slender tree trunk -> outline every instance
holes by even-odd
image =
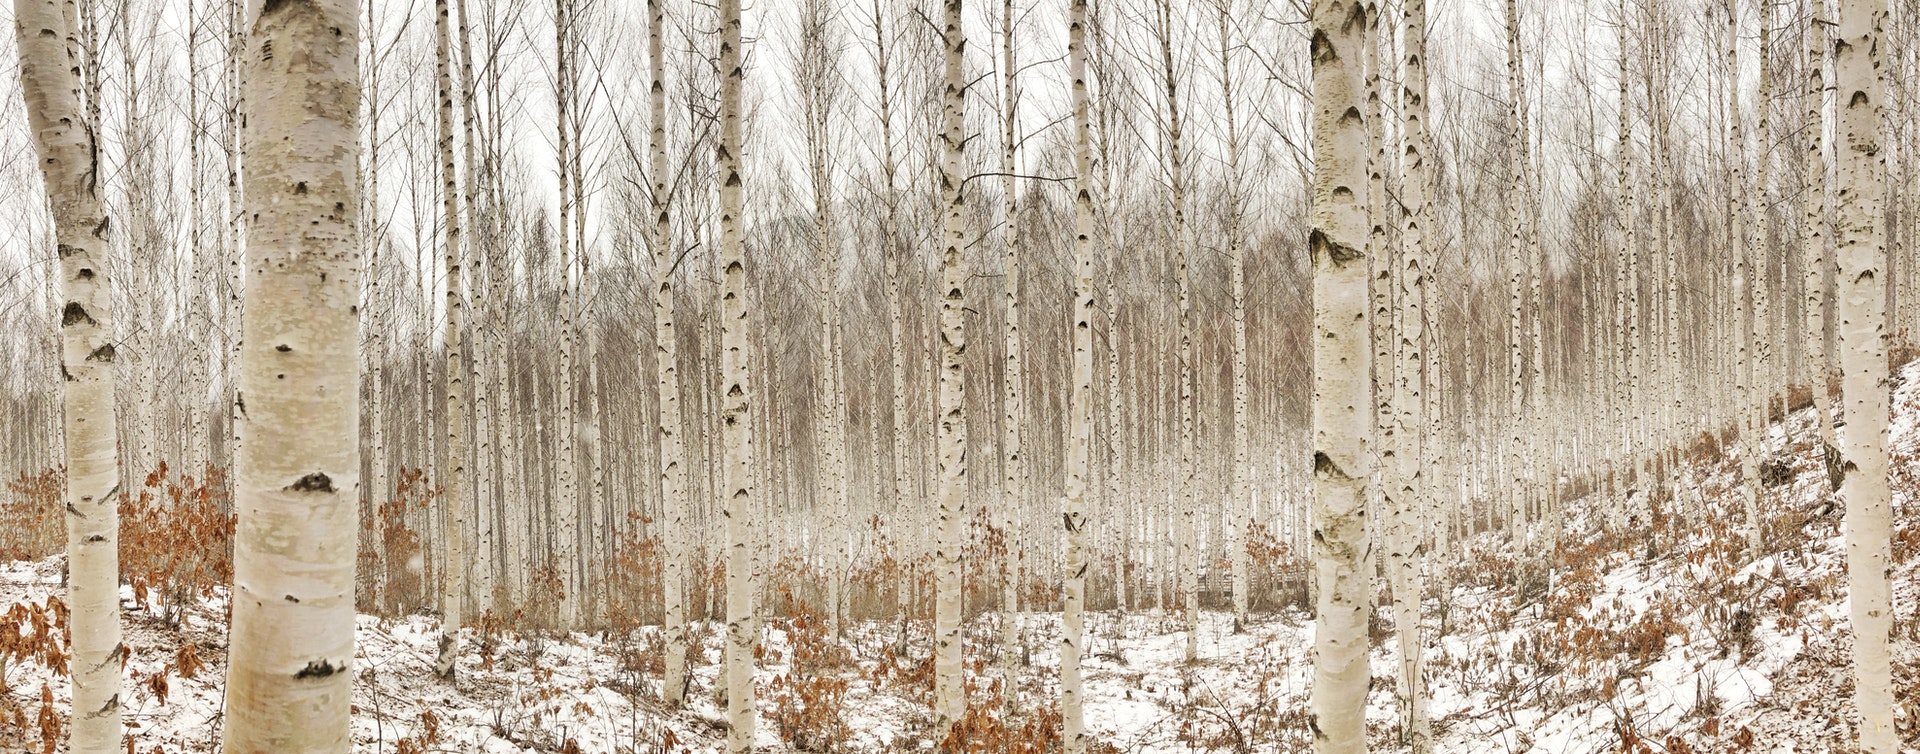
[[[1525,391],[1522,336],[1523,311],[1522,293],[1525,268],[1522,254],[1524,238],[1525,130],[1521,108],[1525,97],[1521,75],[1522,67],[1519,14],[1516,0],[1507,0],[1505,22],[1507,41],[1508,95],[1507,167],[1510,172],[1509,184],[1505,187],[1508,240],[1507,263],[1509,311],[1507,336],[1508,372],[1508,403],[1506,407],[1508,480],[1508,533],[1516,557],[1521,556],[1526,541],[1524,507],[1527,485],[1522,471],[1526,466],[1522,453],[1525,443]]]
[[[1805,30],[1806,86],[1803,94],[1806,110],[1805,126],[1806,182],[1802,245],[1803,259],[1804,319],[1803,342],[1822,460],[1838,455],[1828,391],[1831,373],[1826,346],[1827,272],[1831,265],[1827,252],[1827,161],[1825,156],[1826,24],[1817,22],[1824,5],[1823,0],[1808,0],[1806,10],[1810,20]]]
[[[109,219],[99,191],[98,144],[82,110],[80,69],[72,64],[81,50],[72,0],[16,0],[14,6],[23,98],[51,208],[59,265],[60,333],[67,542],[70,669],[73,689],[68,750],[77,754],[111,754],[120,751],[122,671],[118,578],[119,571],[117,495],[119,491],[111,288],[104,263],[109,249]]]
[[[240,392],[243,338],[243,275],[246,215],[243,209],[242,146],[244,92],[241,83],[241,59],[247,33],[241,0],[227,0],[228,40],[225,77],[227,100],[225,143],[227,189],[225,210],[226,226],[227,300],[225,310],[227,332],[226,344],[227,410],[228,414],[226,460],[237,472],[229,478],[229,488],[236,500],[239,493],[237,467],[245,440],[241,433],[245,419]]]
[[[371,435],[367,463],[372,482],[363,493],[374,511],[386,500],[390,490],[384,428],[385,397],[385,329],[382,322],[380,251],[384,241],[384,229],[381,223],[379,176],[381,164],[380,80],[376,66],[369,66],[363,71],[366,129],[363,211],[361,240],[366,258],[364,271],[366,295],[362,320],[367,332],[367,362],[371,373],[366,378],[370,393],[367,422]],[[370,28],[366,36],[368,45],[360,51],[364,59],[374,59],[379,29],[369,11]]]
[[[1075,173],[1074,316],[1072,339],[1073,382],[1069,400],[1069,428],[1063,521],[1066,545],[1062,607],[1063,636],[1060,651],[1062,734],[1065,754],[1086,754],[1087,744],[1082,703],[1081,662],[1085,636],[1084,623],[1086,562],[1083,531],[1087,520],[1086,500],[1091,464],[1093,354],[1092,321],[1094,306],[1092,236],[1094,225],[1091,166],[1091,136],[1086,65],[1086,32],[1089,0],[1069,0],[1068,59],[1074,131],[1073,160]]]
[[[891,417],[891,455],[893,516],[895,524],[891,530],[897,572],[904,574],[904,519],[908,513],[907,437],[909,423],[907,419],[904,326],[905,311],[901,295],[902,257],[905,251],[901,246],[898,231],[898,195],[895,189],[897,166],[891,123],[892,89],[890,47],[890,32],[886,24],[887,11],[892,7],[887,0],[874,0],[872,10],[877,88],[877,113],[882,135],[881,162],[883,184],[880,188],[884,210],[882,219],[882,253],[885,259],[889,322],[890,385],[892,392]],[[904,655],[906,648],[906,619],[909,602],[907,584],[903,574],[896,582],[893,595],[900,628],[895,652]]]
[[[187,118],[189,217],[188,243],[191,268],[189,286],[191,299],[184,320],[186,330],[185,345],[192,351],[187,382],[188,423],[187,468],[190,474],[204,475],[211,458],[205,435],[205,408],[200,397],[205,396],[209,381],[209,365],[206,349],[210,342],[204,335],[211,335],[202,322],[206,312],[205,287],[208,281],[204,244],[204,166],[201,154],[201,138],[206,126],[202,118],[198,53],[199,35],[198,0],[187,2],[187,82],[188,95]]]
[[[1631,300],[1637,296],[1637,281],[1629,272],[1638,272],[1633,258],[1638,242],[1631,201],[1633,193],[1631,96],[1628,74],[1628,25],[1625,0],[1621,1],[1621,17],[1617,25],[1618,61],[1618,138],[1615,157],[1617,165],[1616,200],[1616,222],[1618,234],[1614,275],[1614,304],[1617,323],[1613,333],[1620,352],[1612,360],[1614,418],[1619,434],[1619,457],[1614,465],[1628,475],[1633,467],[1633,426],[1628,417],[1632,398],[1627,386],[1633,362],[1627,358],[1638,324],[1630,313]],[[1616,531],[1624,530],[1632,500],[1630,487],[1628,494],[1613,507],[1612,524]]]
[[[237,477],[234,598],[224,732],[226,752],[346,753],[354,636],[353,588],[356,498],[359,491],[357,318],[358,268],[353,196],[359,104],[358,15],[350,0],[315,0],[306,4],[270,4],[253,21],[244,87],[248,118],[244,152],[253,189],[247,195],[249,280],[239,412],[247,424]]]
[[[1218,32],[1220,76],[1225,124],[1227,225],[1226,241],[1230,270],[1232,349],[1232,451],[1226,528],[1231,572],[1231,597],[1236,634],[1245,631],[1249,597],[1248,583],[1249,563],[1246,536],[1252,523],[1249,454],[1249,413],[1245,267],[1240,133],[1236,117],[1236,86],[1232,54],[1235,44],[1230,33],[1234,20],[1232,0],[1219,0],[1215,8]]]
[[[814,226],[819,294],[820,350],[816,364],[820,381],[815,402],[815,447],[819,451],[817,503],[825,507],[825,529],[833,559],[827,569],[828,603],[828,630],[837,638],[843,636],[844,577],[848,564],[846,417],[840,387],[841,349],[838,286],[840,256],[833,205],[834,194],[832,168],[834,148],[832,125],[841,75],[829,9],[817,0],[811,1],[802,9],[803,48],[800,74],[814,214]]]
[[[1422,474],[1425,455],[1439,450],[1423,443],[1426,380],[1423,376],[1428,276],[1426,249],[1427,227],[1431,220],[1431,179],[1423,159],[1429,148],[1426,121],[1426,10],[1424,0],[1408,0],[1404,6],[1405,53],[1401,93],[1403,154],[1400,198],[1407,209],[1402,226],[1400,262],[1397,275],[1400,323],[1395,339],[1399,364],[1395,387],[1395,443],[1391,484],[1386,493],[1392,535],[1387,548],[1400,652],[1398,700],[1403,721],[1403,741],[1416,754],[1431,751],[1431,729],[1427,719],[1423,674],[1420,611],[1424,586],[1421,571],[1425,548],[1421,533],[1425,518],[1421,503],[1429,481]]]
[[[449,0],[436,0],[436,67],[439,102],[438,145],[441,174],[442,208],[446,230],[445,265],[444,358],[447,390],[445,400],[448,464],[441,497],[446,508],[443,536],[446,564],[442,574],[442,619],[434,675],[449,682],[454,680],[466,588],[466,554],[465,537],[469,512],[466,496],[468,448],[466,371],[462,347],[462,331],[465,308],[462,269],[462,226],[459,182],[456,168],[452,74],[453,60]]]
[[[963,0],[943,0],[944,84],[942,99],[940,180],[943,221],[939,325],[937,542],[935,546],[936,592],[934,639],[935,657],[934,727],[936,740],[947,741],[953,725],[965,715],[962,649],[962,588],[964,529],[967,519],[967,425],[963,366],[966,344],[964,319],[968,273],[965,252],[966,207],[962,190],[965,128],[963,56],[966,40],[962,27]]]
[[[1131,467],[1129,433],[1138,422],[1131,420],[1122,386],[1120,369],[1122,345],[1119,311],[1123,303],[1119,290],[1120,260],[1113,219],[1114,190],[1113,185],[1115,98],[1103,90],[1110,82],[1111,70],[1096,9],[1090,7],[1079,12],[1083,65],[1089,65],[1103,88],[1091,138],[1097,139],[1095,159],[1098,163],[1095,243],[1098,257],[1104,261],[1106,278],[1105,335],[1107,358],[1107,493],[1104,511],[1118,506],[1122,513],[1119,559],[1113,574],[1118,588],[1116,611],[1122,617],[1134,607],[1138,596],[1133,577],[1137,566],[1144,562],[1136,558],[1134,546],[1138,523],[1134,501],[1135,482],[1125,471]],[[1125,634],[1125,619],[1115,621],[1116,633]],[[1077,77],[1081,87],[1089,85],[1085,73]],[[1070,17],[1070,47],[1073,30]],[[1076,11],[1069,3],[1070,15]]]
[[[571,218],[574,211],[570,169],[572,129],[569,125],[574,93],[572,46],[573,0],[556,0],[556,136],[558,145],[556,171],[560,184],[558,217],[559,279],[561,288],[559,389],[560,421],[554,431],[560,440],[557,459],[558,489],[554,504],[553,565],[561,579],[560,620],[562,630],[579,628],[586,596],[580,589],[579,508],[576,478],[578,467],[577,447],[578,423],[576,364],[572,354],[577,344],[575,318],[577,313],[574,293],[575,239],[571,237]]]
[[[1740,492],[1746,521],[1743,528],[1750,557],[1758,552],[1759,494],[1758,456],[1763,450],[1764,418],[1758,410],[1752,354],[1757,323],[1751,321],[1750,304],[1759,285],[1759,276],[1754,267],[1748,224],[1750,187],[1745,180],[1746,149],[1739,96],[1738,23],[1738,6],[1734,0],[1726,0],[1723,9],[1727,15],[1723,47],[1727,95],[1728,129],[1723,141],[1729,173],[1727,188],[1731,199],[1732,253],[1735,268],[1732,295],[1732,311],[1735,391],[1740,422],[1739,445],[1741,480]]]
[[[1015,662],[1018,631],[1018,546],[1012,533],[1022,504],[1027,499],[1021,425],[1025,413],[1021,298],[1020,237],[1015,175],[1016,171],[1018,92],[1016,88],[1015,9],[1013,0],[1003,0],[1001,11],[1001,80],[1000,103],[1001,146],[1000,159],[1004,250],[1005,360],[1002,426],[1001,425],[1003,480],[999,522],[1006,545],[1000,587],[1002,628],[1000,662],[1007,719],[1018,706],[1018,689]]]
[[[650,111],[649,156],[652,221],[649,231],[653,258],[655,375],[658,417],[659,486],[664,521],[662,526],[665,648],[662,698],[671,706],[683,705],[687,684],[687,611],[685,586],[689,538],[682,532],[687,523],[686,486],[678,372],[678,348],[673,281],[677,259],[672,246],[669,204],[673,195],[668,172],[664,44],[665,0],[648,0],[649,107]]]
[[[1155,5],[1155,32],[1160,50],[1162,79],[1167,110],[1166,130],[1167,166],[1173,214],[1171,227],[1177,310],[1176,397],[1179,432],[1175,453],[1175,480],[1179,497],[1177,551],[1174,567],[1176,590],[1184,598],[1185,658],[1190,663],[1198,658],[1198,624],[1201,558],[1199,553],[1196,496],[1197,478],[1194,442],[1195,404],[1193,393],[1193,356],[1191,310],[1190,248],[1186,223],[1187,197],[1178,75],[1173,56],[1175,21],[1171,0],[1158,0]]]
[[[1836,226],[1838,274],[1836,296],[1843,397],[1847,404],[1843,437],[1844,473],[1841,493],[1847,503],[1846,525],[1851,622],[1854,633],[1855,705],[1861,716],[1860,747],[1867,754],[1892,754],[1899,749],[1893,718],[1894,703],[1889,638],[1893,626],[1889,577],[1891,522],[1887,448],[1888,406],[1885,313],[1885,155],[1882,142],[1885,119],[1884,26],[1887,15],[1885,0],[1841,0],[1835,51],[1835,75],[1839,93],[1837,169],[1840,204]]]
[[[1770,277],[1773,217],[1771,179],[1773,94],[1772,90],[1771,5],[1774,0],[1758,0],[1758,78],[1755,105],[1755,187],[1750,199],[1754,204],[1755,231],[1752,243],[1750,285],[1753,295],[1754,384],[1757,400],[1753,410],[1758,412],[1756,456],[1765,452],[1765,440],[1770,430],[1774,390],[1772,343],[1774,332],[1771,326],[1772,290]],[[1750,557],[1758,557],[1761,545],[1762,523],[1757,516],[1749,519],[1745,531]]]
[[[741,91],[745,78],[742,45],[741,0],[720,0],[718,8],[720,29],[718,68],[720,76],[718,144],[715,153],[720,179],[720,257],[724,277],[721,318],[722,421],[726,455],[723,474],[728,558],[726,563],[727,681],[727,712],[730,725],[727,744],[728,754],[746,754],[754,750],[753,668],[756,620],[753,589],[755,575],[751,534],[754,527],[753,436],[748,348],[749,308],[745,267],[744,200],[739,153],[742,144]]]
[[[1367,44],[1365,6],[1352,0],[1315,0],[1311,10],[1313,91],[1312,148],[1314,168],[1310,246],[1314,273],[1314,404],[1313,552],[1317,590],[1311,714],[1315,754],[1355,754],[1366,751],[1364,708],[1371,675],[1367,660],[1373,554],[1366,509],[1372,461],[1369,445],[1371,415],[1368,313],[1367,209],[1365,202],[1367,123],[1364,114],[1363,45]]]

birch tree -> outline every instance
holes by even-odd
[[[666,74],[664,54],[665,0],[648,0],[649,109],[650,113],[649,156],[653,293],[657,435],[659,446],[659,485],[664,522],[662,537],[665,550],[662,575],[665,645],[662,696],[671,706],[683,704],[687,685],[687,600],[685,595],[687,556],[692,539],[683,535],[687,520],[687,493],[678,372],[678,333],[675,320],[674,277],[676,257],[673,251],[669,207],[672,197],[667,158]]]
[[[68,565],[69,646],[72,681],[72,715],[68,749],[75,754],[113,754],[121,749],[122,644],[119,621],[118,474],[112,299],[106,266],[109,220],[100,192],[97,134],[83,110],[80,41],[73,0],[16,0],[14,6],[22,95],[52,214],[59,275],[62,428],[67,482],[65,495]]]
[[[1755,375],[1752,355],[1760,328],[1749,308],[1760,278],[1753,264],[1754,252],[1749,243],[1750,188],[1745,179],[1746,148],[1739,95],[1740,70],[1738,54],[1738,6],[1734,0],[1726,0],[1723,9],[1727,15],[1723,44],[1728,129],[1722,140],[1728,167],[1729,212],[1734,269],[1732,307],[1735,394],[1741,423],[1740,438],[1741,498],[1746,519],[1745,530],[1749,555],[1758,554],[1759,488],[1758,456],[1763,450],[1761,435],[1766,431],[1755,388]]]
[[[936,740],[948,741],[951,728],[965,713],[962,646],[962,582],[967,491],[967,428],[963,364],[966,345],[965,319],[967,270],[962,163],[965,135],[964,100],[966,81],[962,67],[966,42],[962,24],[963,0],[945,0],[942,25],[944,82],[942,94],[940,182],[943,223],[940,257],[938,386],[937,393],[937,540],[935,545],[934,724]]]
[[[1230,483],[1226,512],[1235,633],[1245,632],[1249,597],[1248,583],[1249,565],[1246,536],[1252,521],[1249,452],[1246,265],[1243,237],[1242,135],[1236,115],[1236,72],[1233,56],[1236,44],[1231,35],[1234,21],[1233,0],[1215,0],[1219,53],[1219,71],[1224,128],[1227,221],[1225,235],[1230,271],[1232,350],[1231,364],[1232,436]]]
[[[1617,322],[1613,335],[1623,351],[1638,326],[1630,314],[1629,298],[1634,296],[1637,283],[1628,273],[1638,270],[1632,260],[1638,242],[1632,207],[1632,134],[1631,93],[1628,75],[1629,55],[1626,4],[1622,0],[1616,38],[1618,49],[1618,139],[1615,156],[1617,167],[1615,220],[1618,232],[1614,276],[1614,315]],[[1628,393],[1626,370],[1632,367],[1626,358],[1615,358],[1612,364],[1614,418],[1619,436],[1618,460],[1612,465],[1620,474],[1631,474],[1633,467],[1633,441],[1631,425],[1627,419],[1631,397]],[[1611,517],[1611,524],[1617,529],[1623,529],[1632,496],[1630,487]]]
[[[573,153],[572,100],[577,97],[572,39],[575,0],[555,0],[555,20],[556,174],[559,180],[558,221],[555,228],[558,234],[560,299],[560,385],[558,399],[561,414],[556,433],[558,437],[558,487],[553,514],[555,522],[553,561],[551,565],[560,577],[560,624],[566,631],[578,627],[586,597],[578,587],[581,582],[579,550],[578,460],[578,427],[576,346],[575,247],[570,231],[575,208],[570,169]]]
[[[1506,228],[1508,233],[1506,268],[1509,305],[1507,338],[1508,398],[1506,425],[1508,464],[1508,533],[1516,553],[1522,552],[1526,540],[1524,510],[1528,487],[1522,471],[1528,466],[1523,455],[1525,391],[1522,334],[1523,312],[1522,293],[1525,271],[1523,255],[1526,169],[1525,126],[1522,108],[1525,97],[1519,12],[1516,0],[1507,0],[1505,18],[1508,78],[1508,121],[1506,157],[1509,182],[1505,189]]]
[[[1199,568],[1196,486],[1194,377],[1191,311],[1190,239],[1186,223],[1188,197],[1184,156],[1179,76],[1174,57],[1175,13],[1172,0],[1156,0],[1154,7],[1154,35],[1159,48],[1166,119],[1164,123],[1165,161],[1172,215],[1169,230],[1176,289],[1176,365],[1175,410],[1178,417],[1178,439],[1175,451],[1175,481],[1179,502],[1175,566],[1176,590],[1184,596],[1183,614],[1186,631],[1185,656],[1190,663],[1198,658]]]
[[[468,448],[466,423],[467,399],[462,333],[465,307],[462,268],[462,219],[455,157],[451,25],[448,0],[435,0],[436,62],[438,105],[438,149],[440,161],[442,210],[446,231],[444,255],[444,354],[447,390],[445,400],[448,464],[442,499],[448,507],[443,535],[447,564],[442,573],[443,582],[441,628],[434,672],[442,680],[454,680],[465,588],[466,556],[464,541],[469,509],[465,495]]]
[[[1368,312],[1368,261],[1365,254],[1369,209],[1362,198],[1367,174],[1363,55],[1368,40],[1366,7],[1356,0],[1315,0],[1311,8],[1312,120],[1313,183],[1309,243],[1313,267],[1314,353],[1312,416],[1314,460],[1312,525],[1317,597],[1310,718],[1316,754],[1353,754],[1366,751],[1365,698],[1372,677],[1367,659],[1373,555],[1367,511],[1368,481],[1372,475],[1369,441],[1371,414]]]
[[[1417,754],[1431,750],[1431,732],[1425,709],[1420,618],[1424,585],[1421,575],[1424,552],[1422,496],[1429,481],[1421,475],[1425,453],[1437,453],[1438,447],[1422,444],[1427,396],[1423,373],[1428,280],[1427,227],[1431,218],[1431,179],[1424,161],[1429,148],[1426,121],[1426,9],[1424,0],[1406,0],[1403,10],[1405,55],[1402,76],[1401,107],[1402,126],[1401,199],[1406,208],[1401,235],[1402,248],[1396,278],[1400,322],[1395,337],[1397,376],[1394,384],[1395,436],[1389,480],[1385,496],[1391,534],[1387,552],[1400,653],[1398,700],[1403,722],[1402,740]]]
[[[358,479],[358,248],[354,237],[359,85],[357,8],[347,0],[314,0],[305,4],[265,3],[252,6],[243,88],[248,116],[243,139],[248,182],[247,302],[238,410],[247,440],[238,459],[232,624],[224,724],[224,751],[297,754],[348,752],[354,627],[355,520]]]
[[[1885,316],[1885,156],[1883,148],[1885,93],[1883,28],[1888,11],[1884,0],[1841,0],[1834,49],[1835,79],[1839,94],[1836,118],[1836,165],[1840,204],[1835,225],[1838,273],[1835,291],[1846,425],[1842,433],[1844,465],[1841,493],[1846,502],[1847,567],[1854,652],[1854,702],[1860,716],[1859,745],[1865,754],[1894,754],[1899,748],[1893,717],[1894,704],[1889,639],[1893,627],[1890,583],[1891,517],[1887,451],[1888,405]]]
[[[720,0],[718,7],[720,38],[718,55],[720,120],[715,155],[720,181],[720,261],[723,271],[721,318],[721,417],[725,447],[723,478],[727,544],[726,573],[726,623],[727,749],[730,754],[748,754],[754,750],[754,689],[753,678],[756,619],[753,589],[755,563],[751,540],[754,517],[754,465],[749,362],[747,282],[745,270],[744,197],[739,152],[742,144],[741,93],[745,77],[743,50],[741,0]]]
[[[1004,336],[1005,362],[1001,431],[1003,476],[999,522],[1007,548],[1004,558],[1005,575],[1001,581],[1002,643],[1000,659],[1006,710],[1011,714],[1018,702],[1016,669],[1019,565],[1018,560],[1019,545],[1014,537],[1014,522],[1027,495],[1021,426],[1025,411],[1023,400],[1024,385],[1019,226],[1016,182],[1019,99],[1016,59],[1016,10],[1013,0],[1003,0],[1001,7],[1000,114],[1001,138],[1000,169],[1003,224],[1005,327]]]
[[[1837,455],[1829,392],[1830,372],[1826,343],[1827,271],[1831,263],[1827,253],[1827,161],[1825,155],[1825,122],[1827,25],[1820,18],[1824,0],[1809,0],[1805,3],[1809,21],[1804,29],[1805,63],[1805,88],[1802,93],[1805,110],[1805,194],[1802,243],[1803,304],[1804,328],[1802,332],[1810,378],[1811,396],[1815,410],[1814,422],[1823,459]]]
[[[1074,295],[1072,374],[1063,525],[1066,542],[1062,611],[1063,634],[1060,649],[1062,735],[1065,754],[1086,754],[1087,742],[1082,705],[1081,659],[1085,636],[1084,623],[1086,561],[1083,529],[1087,520],[1086,501],[1091,471],[1093,349],[1092,326],[1094,296],[1092,235],[1094,223],[1091,166],[1091,123],[1087,81],[1087,50],[1088,0],[1069,0],[1068,59],[1073,125],[1073,162],[1075,174]]]
[[[832,559],[826,571],[828,630],[837,637],[842,636],[843,584],[848,555],[846,418],[839,386],[841,353],[838,286],[840,253],[834,210],[834,154],[836,146],[832,127],[843,79],[838,57],[838,34],[832,22],[831,10],[823,0],[808,0],[800,7],[798,54],[793,69],[799,97],[812,210],[819,339],[816,361],[816,394],[814,398],[815,501]]]

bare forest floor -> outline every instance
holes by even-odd
[[[1601,533],[1620,504],[1595,496],[1572,504],[1555,569],[1519,567],[1505,533],[1480,535],[1445,567],[1430,569],[1425,605],[1429,686],[1437,752],[1507,753],[1851,752],[1851,662],[1841,510],[1827,490],[1808,409],[1773,427],[1765,452],[1764,557],[1745,556],[1736,449],[1700,448],[1661,495],[1635,497],[1618,535]],[[457,685],[435,682],[430,673],[437,623],[427,615],[394,620],[359,618],[353,724],[356,753],[555,752],[658,754],[723,751],[724,723],[713,692],[721,632],[704,624],[688,709],[671,712],[658,702],[659,633],[538,639],[469,631]],[[1177,612],[1091,615],[1086,704],[1088,727],[1105,751],[1148,752],[1307,752],[1312,622],[1300,613],[1257,614],[1241,634],[1223,612],[1202,614],[1196,663],[1184,661],[1186,633]],[[857,623],[837,646],[814,620],[769,619],[757,673],[760,751],[929,751],[931,668],[925,622],[908,625],[908,656],[895,655],[898,624]],[[173,612],[136,603],[130,588],[123,603],[129,659],[126,722],[138,754],[217,751],[225,652],[224,603],[218,593]],[[999,686],[998,625],[990,615],[969,624],[968,665],[972,710],[962,729],[970,752],[1043,752],[1057,742],[1057,613],[1021,618],[1017,706],[1006,716]],[[1897,725],[1909,752],[1920,750],[1920,369],[1910,363],[1895,393],[1894,455]],[[64,726],[68,689],[55,661],[24,659],[7,666],[0,719],[0,751],[43,751],[42,732]],[[31,645],[36,606],[61,593],[59,558],[0,566],[0,605],[15,606],[0,629],[0,646]],[[1398,650],[1384,609],[1377,624],[1370,718],[1376,750],[1401,750],[1393,695]],[[1539,531],[1519,565],[1542,563],[1551,545]]]

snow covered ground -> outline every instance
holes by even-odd
[[[1674,486],[1697,514],[1689,524],[1653,520],[1643,500],[1625,539],[1578,533],[1607,514],[1599,501],[1576,501],[1552,583],[1522,590],[1504,534],[1477,538],[1461,565],[1433,571],[1426,603],[1430,705],[1438,751],[1513,753],[1846,752],[1853,722],[1843,531],[1810,440],[1812,413],[1803,410],[1773,429],[1765,459],[1786,462],[1793,475],[1766,492],[1767,556],[1745,559],[1732,454],[1684,470]],[[658,702],[658,673],[648,666],[651,632],[619,641],[584,634],[561,640],[470,633],[456,687],[430,679],[436,624],[426,616],[393,621],[360,617],[353,721],[356,752],[557,752],[658,754],[720,751],[725,726],[712,694],[721,635],[710,627],[698,632],[703,650],[687,710],[669,711]],[[1089,732],[1115,752],[1306,752],[1312,623],[1296,612],[1257,616],[1244,633],[1233,633],[1230,616],[1207,612],[1200,623],[1199,662],[1184,663],[1185,634],[1178,616],[1151,612],[1091,616],[1086,703]],[[795,656],[817,653],[819,630],[769,620],[758,675],[761,749],[796,752],[787,739],[810,736],[848,752],[912,751],[930,748],[925,624],[912,625],[909,657],[895,657],[896,624],[853,626],[842,663],[829,670],[795,674]],[[221,601],[204,601],[173,626],[134,604],[128,591],[126,724],[139,754],[217,751],[225,648]],[[1920,753],[1920,572],[1920,366],[1909,364],[1896,391],[1894,439],[1897,724],[1908,751]],[[43,698],[65,720],[66,681],[28,660],[5,669],[7,710],[0,710],[0,751],[40,751]],[[1025,616],[1018,719],[1044,730],[1056,696],[1058,616]],[[1376,638],[1370,720],[1376,750],[1399,749],[1393,696],[1398,650],[1384,612]],[[0,566],[0,605],[42,602],[61,593],[59,559]],[[984,617],[969,626],[969,674],[983,679],[973,693],[983,709],[997,709],[994,620]],[[1040,736],[980,728],[975,751],[1014,751]]]

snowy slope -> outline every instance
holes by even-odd
[[[1767,556],[1745,560],[1732,451],[1683,470],[1673,487],[1685,491],[1679,501],[1633,502],[1638,515],[1621,540],[1569,533],[1551,584],[1522,591],[1504,534],[1475,539],[1462,565],[1431,573],[1426,604],[1430,698],[1438,752],[1845,752],[1853,720],[1843,532],[1814,452],[1810,410],[1773,427],[1764,460],[1786,461],[1793,476],[1766,492]],[[721,750],[725,724],[712,696],[719,632],[705,629],[689,710],[671,713],[657,702],[658,678],[641,659],[652,633],[617,641],[578,634],[565,641],[470,634],[457,688],[429,677],[437,624],[426,616],[394,621],[360,617],[354,723],[355,752],[708,752]],[[1091,616],[1086,701],[1089,730],[1103,743],[1126,753],[1306,751],[1312,624],[1300,613],[1259,616],[1239,635],[1226,614],[1203,615],[1199,663],[1183,663],[1185,637],[1178,618],[1149,611],[1125,617]],[[897,625],[865,624],[851,629],[845,662],[823,676],[833,683],[796,688],[790,623],[770,620],[759,674],[762,750],[789,751],[779,720],[837,741],[838,751],[875,752],[929,748],[925,624],[913,625],[910,657],[893,656]],[[140,754],[216,751],[224,657],[223,603],[209,600],[172,627],[134,605],[127,593],[128,726]],[[1896,644],[1897,723],[1908,751],[1920,753],[1920,548],[1920,366],[1909,364],[1895,393]],[[39,664],[25,661],[6,670],[9,709],[0,710],[0,751],[38,750],[42,693],[65,715],[66,682]],[[1021,719],[1045,727],[1042,712],[1057,700],[1058,615],[1022,618]],[[1376,750],[1395,750],[1398,726],[1393,696],[1397,649],[1383,613],[1373,663],[1377,680],[1369,712]],[[0,605],[39,602],[61,593],[57,559],[0,567]],[[992,618],[969,625],[969,672],[983,678],[974,694],[985,708],[997,710]],[[1568,513],[1572,532],[1605,515],[1583,500]],[[978,742],[981,751],[1013,750],[1020,734]],[[1665,517],[1676,505],[1702,512],[1686,524]],[[186,678],[181,665],[203,665]]]

